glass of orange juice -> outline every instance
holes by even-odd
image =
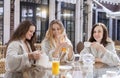
[[[52,75],[57,76],[58,76],[60,71],[59,72],[60,61],[59,63],[59,58],[53,58],[52,61]]]
[[[62,52],[66,52],[66,47],[63,47],[62,50]]]

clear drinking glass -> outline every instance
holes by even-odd
[[[73,78],[83,78],[82,75],[81,67],[80,60],[80,55],[78,54],[74,54],[74,59],[73,66],[73,70],[72,74]]]
[[[59,58],[53,58],[52,61],[52,74],[54,78],[59,78],[60,67],[60,63]]]
[[[82,70],[83,68],[83,71],[85,78],[93,78],[93,66],[95,58],[92,54],[88,53],[82,55],[83,66]]]
[[[67,49],[65,48],[67,47],[63,47],[62,50],[63,53],[65,53]]]

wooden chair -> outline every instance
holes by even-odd
[[[84,43],[83,42],[79,42],[77,45],[77,48],[76,49],[78,54],[82,51],[84,47]]]
[[[41,45],[42,44],[38,43],[33,44],[35,45],[36,50],[41,50]]]
[[[120,47],[120,41],[116,40],[114,42],[116,47],[116,45],[119,45]]]
[[[6,45],[0,45],[0,74],[4,74],[5,72],[5,60],[4,56],[6,47]]]
[[[116,40],[114,41],[116,52],[119,58],[120,58],[120,41]]]
[[[6,49],[6,45],[0,45],[0,59],[3,58],[4,58],[5,51]]]

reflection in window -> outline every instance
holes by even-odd
[[[67,34],[73,45],[75,48],[75,11],[70,9],[63,9],[62,12],[61,16],[62,14],[62,20],[64,25],[66,29]]]
[[[41,3],[41,0],[19,0],[22,2],[26,2],[39,4]]]
[[[33,7],[27,6],[22,6],[22,10],[21,21],[23,21],[27,19],[33,21],[33,9],[34,11]]]
[[[42,4],[48,4],[48,0],[42,0]]]
[[[0,1],[0,45],[3,44],[3,1]]]
[[[120,20],[118,20],[117,23],[117,40],[120,40]]]
[[[106,13],[102,12],[98,12],[98,22],[102,22],[103,23],[107,26],[109,26],[109,20],[106,16]],[[109,30],[109,27],[108,28]]]
[[[37,29],[36,33],[37,35],[37,42],[41,42],[41,41],[44,37],[46,32],[45,32],[48,26],[47,24],[48,22],[48,17],[47,13],[48,15],[48,10],[47,6],[41,6],[43,7],[38,6],[36,11],[36,15]]]
[[[21,21],[26,20],[26,19],[32,21],[36,24],[36,28],[37,42],[42,42],[40,41],[44,38],[46,30],[48,26],[48,0],[33,0],[29,1],[31,0],[24,1],[26,0],[22,0],[21,3],[21,9],[20,7],[21,11]],[[39,1],[40,3],[35,3],[37,2]],[[34,3],[31,2],[36,2]]]

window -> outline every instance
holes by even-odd
[[[42,0],[42,4],[48,4],[48,0]]]
[[[118,20],[117,23],[117,40],[120,40],[120,20]]]
[[[97,22],[95,21],[96,19],[96,10],[93,10],[93,18],[92,16],[93,21],[92,23],[93,25]]]
[[[3,16],[4,18],[3,13],[3,0],[0,0],[0,45],[3,44]]]
[[[47,4],[48,0],[44,0],[46,1],[42,0],[42,3],[41,4],[31,3],[30,0],[28,1],[30,2],[21,2],[21,21],[26,20],[26,19],[32,21],[36,24],[36,28],[37,42],[41,42],[45,35],[46,31],[48,27],[48,18],[49,20],[48,15],[48,2]],[[39,0],[35,0],[37,1]]]
[[[109,26],[109,18],[106,17],[106,13],[102,12],[98,12],[98,22],[102,22],[103,23],[107,26]]]
[[[21,4],[21,21],[27,20],[34,21],[35,19],[34,20],[35,14],[34,16],[35,6],[32,6],[32,3],[30,6],[30,3],[27,7],[24,3],[22,6]]]
[[[38,6],[36,12],[36,16],[37,28],[37,32],[36,30],[37,36],[37,42],[41,42],[45,36],[46,31],[48,27],[48,19],[49,21],[48,14],[48,6],[44,5],[40,6]]]
[[[62,7],[61,18],[64,25],[65,26],[68,37],[71,41],[74,47],[75,47],[75,7],[73,7],[74,4],[70,4],[65,3],[65,5],[62,3],[63,6]],[[68,8],[67,6],[68,4]],[[69,5],[73,5],[71,6]],[[73,8],[74,8],[74,9],[73,10]]]
[[[22,2],[27,2],[31,3],[40,4],[41,2],[41,0],[19,0]]]

